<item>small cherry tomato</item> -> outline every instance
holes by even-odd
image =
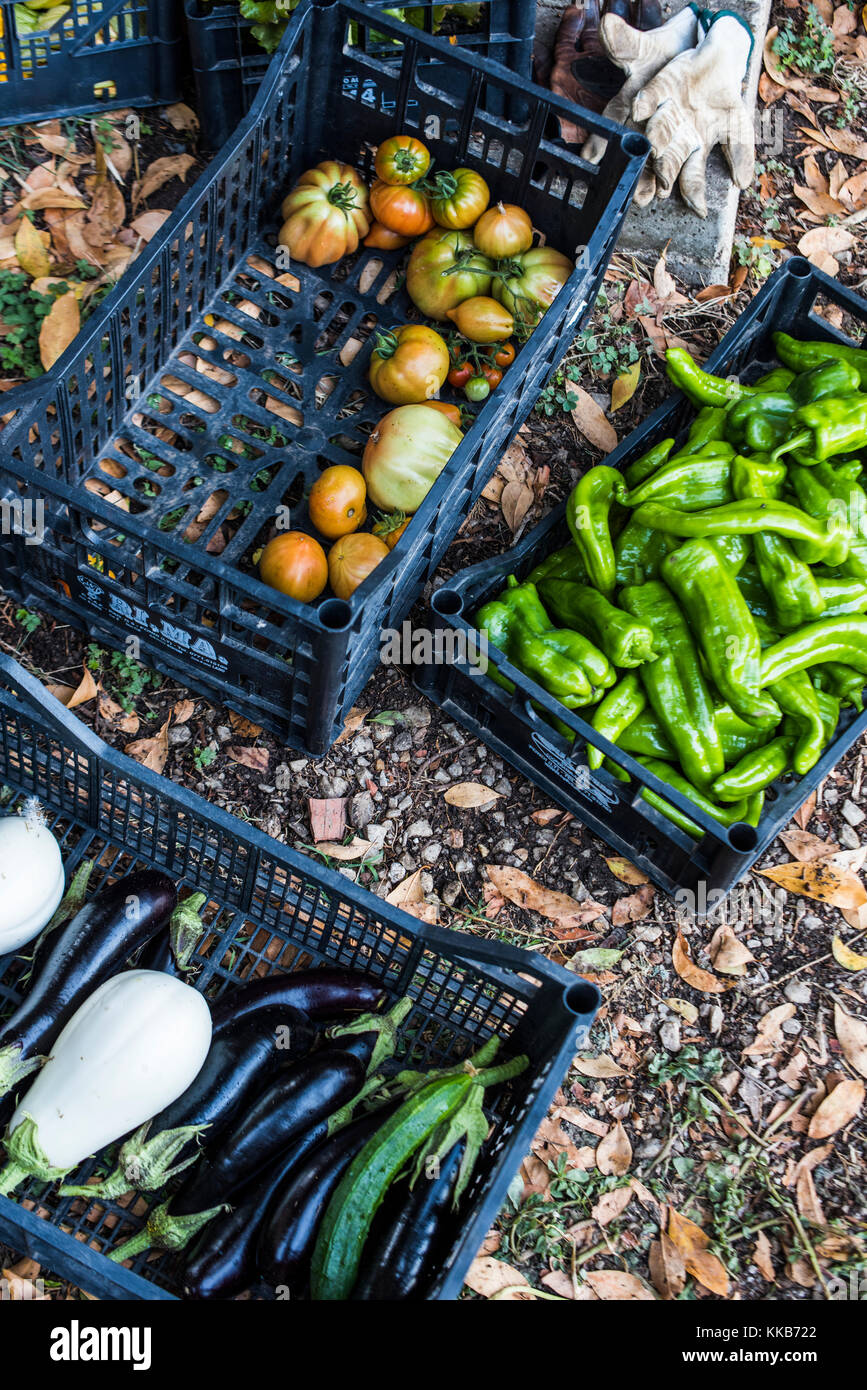
[[[360,471],[348,465],[334,465],[325,469],[312,485],[308,500],[308,509],[311,522],[319,533],[331,540],[353,532],[363,523],[366,517],[366,486],[364,478]]]
[[[380,517],[373,528],[373,533],[386,544],[389,551],[393,549],[408,527],[412,518],[401,511],[397,511]]]
[[[514,345],[510,342],[502,345],[498,348],[494,355],[494,361],[497,366],[504,369],[511,365],[515,358],[516,352]]]
[[[474,369],[471,363],[465,361],[461,361],[449,371],[447,380],[451,386],[457,389],[463,388],[474,374]]]
[[[431,158],[428,149],[419,139],[407,134],[399,134],[391,137],[382,142],[377,150],[374,167],[377,177],[387,185],[410,185],[423,178],[430,168]]]
[[[491,387],[484,375],[473,375],[467,382],[464,388],[467,399],[473,402],[480,402],[486,399],[490,393]]]
[[[502,380],[502,371],[498,368],[485,363],[482,368],[483,374],[491,389],[495,389],[499,385]]]
[[[262,552],[259,562],[260,577],[264,583],[302,602],[310,602],[321,594],[329,578],[328,563],[322,546],[312,537],[302,532],[290,531],[279,534],[267,543]]]

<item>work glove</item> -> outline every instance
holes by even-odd
[[[633,98],[674,58],[695,46],[699,38],[700,28],[696,10],[688,5],[664,24],[646,32],[629,25],[618,13],[606,13],[601,20],[599,31],[602,47],[610,60],[625,72],[626,79],[622,87],[604,108],[603,115],[615,122],[634,129],[639,128],[632,114]],[[657,191],[652,166],[648,164],[643,172],[634,197],[640,207],[651,201]],[[600,163],[608,143],[603,135],[593,133],[582,148],[582,156],[592,163]]]
[[[754,172],[755,138],[752,114],[740,95],[754,41],[749,27],[728,11],[711,19],[708,31],[697,47],[676,56],[641,86],[632,99],[631,114],[635,122],[646,122],[644,131],[651,144],[657,196],[667,199],[677,179],[686,204],[700,217],[707,217],[706,170],[708,156],[716,144],[721,144],[737,188],[748,187]],[[663,31],[638,36],[646,40]]]

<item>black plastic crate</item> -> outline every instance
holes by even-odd
[[[187,61],[182,19],[176,0],[72,0],[68,13],[49,29],[37,33],[21,32],[13,0],[0,0],[0,126],[79,114],[99,109],[173,102],[178,98]]]
[[[474,1174],[452,1247],[429,1296],[440,1300],[457,1297],[468,1267],[483,1240],[577,1047],[585,1040],[600,1001],[598,988],[533,953],[426,925],[350,882],[111,749],[45,692],[37,680],[6,656],[0,656],[0,786],[11,789],[4,812],[34,794],[46,809],[70,871],[84,858],[97,859],[91,890],[137,867],[158,866],[187,888],[208,894],[203,914],[209,925],[194,959],[197,986],[210,1000],[251,975],[335,963],[375,974],[396,996],[411,995],[415,1003],[402,1029],[399,1053],[403,1064],[422,1068],[455,1063],[495,1033],[504,1039],[502,1057],[526,1051],[531,1065],[500,1094],[491,1112],[493,1131]],[[19,1200],[0,1198],[0,1239],[99,1298],[166,1298],[176,1296],[181,1270],[176,1256],[138,1256],[129,1270],[110,1261],[106,1255],[145,1223],[147,1208],[159,1198],[138,1196],[128,1205],[58,1197],[54,1188],[34,1182],[19,1190]],[[0,1012],[6,1013],[18,997],[21,957],[0,958]],[[98,1165],[92,1160],[79,1171],[88,1176]]]
[[[268,67],[269,57],[253,36],[254,21],[241,18],[238,0],[215,4],[206,0],[184,0],[191,56],[204,147],[219,150],[250,109]],[[537,0],[486,0],[471,8],[478,13],[471,25],[461,13],[461,5],[453,6],[447,21],[454,34],[440,36],[449,46],[448,50],[426,51],[418,73],[424,80],[460,96],[463,92],[461,72],[450,64],[454,45],[504,65],[526,81],[530,80]],[[383,38],[375,28],[365,36],[368,50],[394,66],[401,61],[402,44],[393,38]],[[422,0],[411,7],[416,27],[432,35],[435,17],[443,8],[439,0]],[[396,8],[385,0],[365,0],[373,8]]]
[[[505,660],[496,666],[517,686],[512,696],[487,676],[460,664],[419,668],[417,685],[452,718],[482,740],[669,893],[685,890],[727,893],[748,870],[853,743],[867,730],[867,714],[844,709],[838,735],[806,777],[786,776],[769,788],[758,829],[741,824],[726,829],[597,733],[582,719]],[[851,342],[815,312],[818,301],[839,306],[867,331],[867,302],[796,257],[776,272],[718,345],[707,364],[710,371],[755,379],[776,362],[770,336],[777,329],[799,336]],[[569,542],[563,502],[507,553],[471,567],[434,593],[432,605],[439,628],[464,634],[474,630],[473,616],[480,606],[502,590],[510,573],[522,578],[547,554]],[[684,436],[696,410],[676,391],[605,459],[610,466],[624,469],[660,439]],[[686,835],[640,797],[644,785],[684,810],[705,832],[700,841]],[[587,743],[599,748],[633,779],[627,786],[605,770],[589,771],[585,755]],[[562,720],[577,736],[572,744],[544,719],[541,710]],[[444,650],[466,651],[453,638],[442,643]]]
[[[452,60],[467,82],[463,102],[420,83],[416,66],[434,40],[420,33],[406,40],[399,73],[346,41],[348,27],[366,24],[371,11],[356,3],[318,6],[303,0],[250,114],[213,168],[203,175],[49,375],[36,405],[21,412],[3,434],[0,499],[43,501],[46,530],[41,545],[14,534],[0,542],[0,583],[8,593],[86,629],[96,641],[127,649],[134,638],[145,661],[316,755],[328,748],[379,657],[382,630],[400,625],[593,303],[645,157],[646,141],[595,117],[586,121],[610,136],[603,164],[592,166],[543,131],[550,114],[569,105],[541,92],[530,118],[512,124],[487,114],[486,94],[527,92],[505,70],[455,48]],[[487,176],[499,196],[523,204],[554,247],[578,251],[576,269],[496,390],[484,404],[398,545],[347,602],[327,598],[305,606],[262,584],[249,559],[280,506],[290,504],[295,528],[308,525],[301,493],[328,463],[358,463],[365,439],[388,408],[369,388],[366,377],[374,325],[402,323],[413,311],[395,273],[403,254],[363,250],[348,267],[275,269],[275,215],[284,193],[305,168],[335,154],[370,171],[374,147],[392,130],[420,129],[440,163],[472,165]],[[220,524],[240,504],[244,511],[222,555],[207,549]],[[349,366],[339,363],[359,337],[366,339]],[[379,16],[376,23],[406,35],[406,27]]]

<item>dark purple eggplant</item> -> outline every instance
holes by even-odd
[[[393,1301],[422,1298],[450,1233],[447,1228],[452,1211],[453,1196],[465,1147],[462,1140],[452,1148],[442,1162],[437,1177],[428,1178],[422,1173],[411,1190],[407,1177],[394,1184],[375,1221],[365,1245],[352,1299],[363,1301]]]
[[[287,1287],[292,1295],[302,1294],[308,1278],[309,1268],[319,1226],[329,1201],[350,1163],[368,1140],[398,1107],[397,1102],[360,1117],[321,1142],[277,1194],[262,1223],[258,1249],[258,1263],[261,1274],[270,1285]]]
[[[0,1096],[16,1087],[20,1080],[39,1065],[38,1057],[47,1055],[63,1027],[85,998],[114,973],[153,936],[167,927],[177,900],[175,884],[158,870],[141,870],[109,886],[88,902],[64,925],[50,934],[51,945],[21,1005],[0,1028]],[[5,1123],[14,1108],[14,1098],[8,1094],[0,1104],[0,1121]]]
[[[115,1170],[102,1182],[81,1187],[65,1185],[63,1195],[110,1199],[118,1197],[133,1188],[143,1192],[157,1190],[198,1158],[201,1150],[216,1152],[233,1121],[279,1070],[310,1050],[317,1035],[312,1023],[299,1011],[284,1006],[225,1022],[213,1031],[211,1045],[202,1068],[187,1090],[162,1112],[140,1127],[122,1146]],[[292,1042],[290,1048],[284,1045],[283,1029]]]
[[[262,1220],[275,1195],[289,1180],[299,1165],[328,1135],[328,1121],[322,1121],[303,1135],[276,1162],[250,1182],[237,1195],[232,1210],[217,1217],[206,1227],[186,1266],[183,1287],[184,1297],[202,1300],[229,1300],[248,1289],[258,1278],[257,1248]]]
[[[380,981],[367,974],[333,967],[289,973],[275,972],[246,982],[235,989],[227,990],[215,1004],[212,1011],[215,1027],[225,1015],[236,1018],[264,1007],[284,1005],[299,1009],[315,1022],[334,1019],[343,1014],[373,1011],[383,1006],[389,994]]]

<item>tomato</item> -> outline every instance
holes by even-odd
[[[413,249],[407,266],[406,287],[411,300],[426,317],[441,321],[447,319],[449,309],[474,296],[485,295],[490,291],[492,264],[473,249],[472,239],[466,232],[435,230],[423,238]]]
[[[505,278],[495,280],[492,293],[521,324],[531,327],[536,324],[553,301],[574,270],[574,263],[566,256],[550,247],[537,247],[510,259],[502,268]]]
[[[494,355],[494,363],[500,368],[505,369],[515,360],[516,352],[514,345],[511,343],[504,343],[498,347]]]
[[[436,400],[428,400],[422,403],[428,407],[439,411],[456,426],[460,428],[462,423],[460,407],[457,405]]]
[[[369,368],[369,382],[378,396],[395,405],[421,403],[435,395],[446,380],[450,365],[449,351],[444,340],[437,331],[424,325],[410,324],[390,331],[377,334]]]
[[[291,531],[280,533],[267,543],[262,552],[259,562],[260,577],[264,583],[302,602],[309,602],[320,595],[328,582],[328,563],[322,546],[312,537],[302,532]]]
[[[462,433],[444,414],[425,405],[406,405],[392,410],[378,423],[365,448],[362,464],[369,497],[375,505],[388,512],[400,510],[410,515],[416,511],[462,439]]]
[[[484,254],[495,260],[510,258],[530,249],[533,241],[533,228],[529,215],[521,208],[516,205],[498,202],[495,206],[488,208],[479,219],[474,228],[473,235],[476,246]]]
[[[374,527],[374,534],[384,541],[389,551],[393,549],[408,527],[413,518],[399,511],[381,517]]]
[[[448,377],[448,381],[450,385],[457,389],[463,388],[475,371],[473,364],[467,361],[462,361],[449,371]]]
[[[366,520],[366,484],[360,471],[348,465],[336,465],[326,468],[314,482],[308,498],[308,509],[311,522],[322,535],[332,540],[356,530]]]
[[[389,549],[383,541],[371,533],[361,532],[344,536],[335,542],[328,553],[328,576],[331,587],[336,596],[341,599],[348,599],[381,561],[389,556]]]
[[[372,186],[370,194],[370,204],[375,218],[389,230],[409,238],[421,236],[433,227],[434,222],[428,197],[423,191],[409,186],[390,185],[378,180]]]
[[[472,376],[466,385],[465,392],[467,399],[473,402],[480,402],[487,398],[491,391],[491,387],[483,374]]]
[[[489,344],[502,341],[508,338],[514,330],[514,318],[498,301],[488,296],[475,296],[464,301],[455,308],[447,311],[447,315],[455,324],[462,335],[474,343]]]
[[[292,257],[312,267],[333,263],[356,250],[360,241],[369,231],[368,195],[366,186],[355,168],[333,161],[326,161],[304,173],[282,204],[281,215],[285,219],[279,235],[279,244],[288,248]]]
[[[484,179],[472,169],[459,168],[453,171],[444,171],[436,174],[430,182],[431,211],[437,224],[453,230],[471,227],[486,209],[490,199],[490,191]]]
[[[491,389],[496,388],[502,380],[502,371],[497,367],[484,364],[482,368],[482,372]]]
[[[378,179],[389,185],[405,185],[412,184],[423,178],[428,171],[431,161],[430,153],[422,142],[411,135],[401,134],[386,139],[377,149],[374,168]]]
[[[390,230],[377,221],[373,221],[368,234],[364,239],[364,246],[373,248],[387,250],[394,250],[402,248],[409,244],[413,238],[402,236]]]

